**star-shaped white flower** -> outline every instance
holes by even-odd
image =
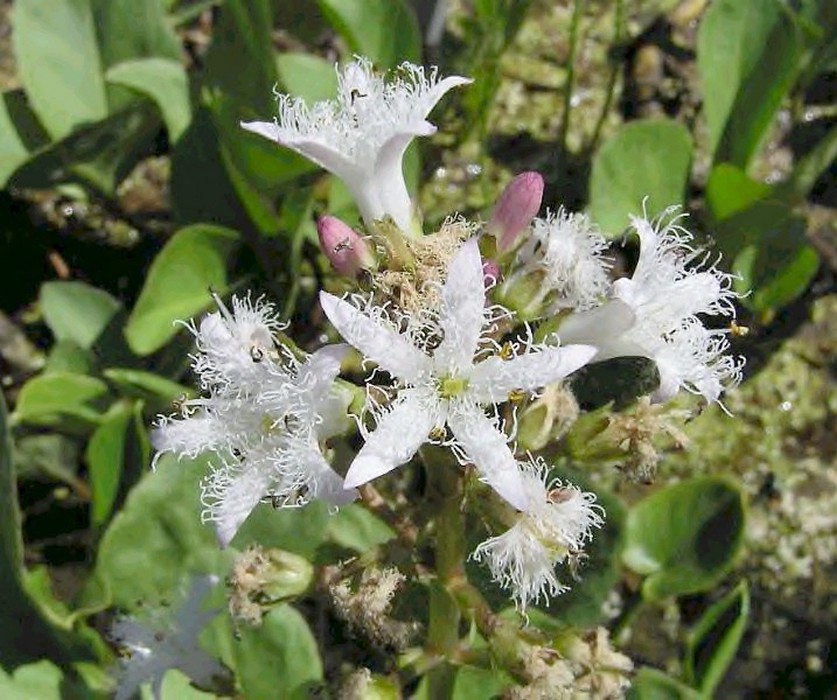
[[[390,408],[376,415],[376,427],[352,463],[345,479],[346,488],[357,487],[409,461],[431,433],[448,427],[453,434],[452,447],[462,463],[473,463],[487,483],[518,510],[528,506],[523,483],[514,457],[497,418],[486,415],[485,408],[506,401],[511,391],[530,391],[562,379],[588,362],[597,349],[583,344],[561,347],[527,344],[524,352],[509,357],[497,353],[486,358],[485,341],[492,327],[489,311],[486,307],[482,264],[476,239],[471,239],[463,245],[449,264],[446,281],[441,290],[437,326],[442,338],[430,355],[405,332],[399,332],[381,320],[379,313],[364,313],[349,303],[323,291],[320,298],[326,315],[342,336],[365,356],[399,380],[402,387]]]
[[[340,178],[352,194],[367,225],[388,215],[404,232],[415,232],[417,228],[412,205],[402,171],[402,161],[406,149],[414,137],[432,135],[437,128],[426,119],[430,112],[449,89],[472,82],[466,78],[453,76],[438,80],[435,67],[428,75],[422,67],[405,62],[396,71],[394,80],[387,82],[374,72],[370,60],[357,58],[338,72],[338,94],[336,100],[318,102],[309,107],[303,100],[283,94],[277,95],[278,115],[274,122],[244,122],[243,127],[300,154]]]
[[[353,500],[357,492],[344,490],[342,478],[332,470],[321,450],[323,443],[346,427],[348,398],[340,394],[334,383],[346,345],[325,346],[301,362],[286,348],[274,342],[273,334],[279,327],[272,305],[233,297],[232,313],[218,300],[220,310],[205,317],[198,326],[189,325],[195,335],[198,352],[191,363],[206,396],[183,402],[180,416],[160,418],[151,440],[158,454],[170,452],[180,457],[194,458],[203,453],[213,452],[217,459],[213,472],[202,482],[203,519],[214,522],[219,543],[226,547],[260,500],[268,499],[277,507],[303,505],[315,498],[337,505]]]
[[[532,459],[520,465],[525,490],[526,506],[516,522],[509,530],[480,544],[472,555],[475,560],[485,562],[492,574],[493,580],[503,587],[509,589],[518,607],[524,612],[529,603],[555,596],[569,589],[559,581],[554,568],[563,562],[579,558],[586,543],[593,538],[592,531],[603,524],[604,509],[595,503],[596,497],[558,479],[550,479],[548,467],[543,460]]]
[[[185,600],[172,614],[172,609],[168,606],[149,612],[143,621],[125,617],[118,618],[112,627],[111,637],[127,651],[122,660],[115,700],[127,700],[135,695],[142,684],[151,681],[154,700],[160,700],[163,679],[167,670],[178,668],[194,682],[203,686],[208,686],[213,677],[226,675],[226,671],[220,663],[200,648],[198,637],[203,628],[218,614],[219,610],[204,610],[201,606],[202,600],[219,579],[214,576],[194,577]]]
[[[654,221],[631,216],[632,225],[640,240],[639,260],[631,277],[620,278],[612,284],[609,300],[599,307],[568,316],[561,324],[559,334],[563,341],[592,343],[600,348],[595,361],[630,355],[647,357],[655,362],[660,375],[660,383],[652,398],[659,403],[671,399],[682,389],[701,395],[709,402],[717,402],[723,390],[739,381],[742,361],[726,354],[729,344],[724,330],[708,330],[702,319],[703,315],[735,316],[731,276],[712,266],[699,265],[690,268],[690,263],[704,255],[702,251],[691,247],[692,235],[678,223],[683,215],[675,216],[676,208],[671,208]]]

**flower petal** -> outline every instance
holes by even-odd
[[[245,465],[232,465],[226,464],[218,469],[206,479],[202,485],[202,499],[206,508],[203,518],[214,521],[217,539],[221,547],[227,547],[240,527],[267,492],[271,481],[270,473],[261,459],[253,459]]]
[[[326,292],[321,292],[320,301],[326,316],[345,339],[365,356],[393,375],[407,382],[414,382],[423,371],[430,367],[430,359],[404,336],[374,320],[347,302]]]
[[[484,481],[490,485],[499,495],[519,510],[527,510],[528,500],[524,483],[516,461],[509,447],[507,436],[499,430],[494,421],[488,418],[478,406],[462,402],[452,406],[448,418],[448,423],[455,437],[468,459],[480,472]]]
[[[331,344],[323,347],[314,352],[299,369],[298,376],[298,384],[305,388],[306,392],[310,392],[310,403],[315,404],[325,399],[334,380],[340,372],[340,363],[348,350],[349,346],[345,344]]]
[[[438,411],[432,409],[421,392],[414,389],[408,389],[401,392],[399,399],[393,408],[379,418],[375,430],[368,436],[364,445],[352,463],[344,481],[344,488],[353,488],[366,483],[388,472],[411,459],[418,449],[428,438],[428,434],[437,423],[439,418]]]
[[[434,364],[438,372],[458,372],[471,367],[485,320],[484,316],[485,298],[482,264],[476,238],[472,238],[463,244],[448,266],[447,276],[441,295],[441,307],[439,321],[444,333],[444,338],[434,354]]]
[[[271,141],[278,142],[281,129],[275,121],[268,122],[258,121],[254,121],[252,122],[240,122],[240,126],[246,130],[259,135]]]
[[[409,132],[405,131],[395,134],[382,145],[377,155],[373,174],[369,185],[375,192],[378,199],[383,205],[386,214],[390,215],[402,232],[411,233],[414,228],[413,220],[414,218],[412,202],[403,176],[403,157],[406,149],[415,136],[426,136],[435,133],[436,128],[426,121],[421,123],[417,129]],[[367,223],[371,222],[361,208],[362,216]]]
[[[507,400],[509,392],[513,390],[529,391],[560,380],[588,363],[598,353],[598,348],[588,345],[569,345],[560,347],[547,347],[506,360],[498,356],[491,357],[475,366],[469,379],[470,396],[480,403],[498,403]]]

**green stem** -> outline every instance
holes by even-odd
[[[624,637],[638,614],[642,609],[644,605],[644,601],[640,592],[636,591],[631,594],[627,599],[621,612],[615,621],[613,626],[612,637],[618,644],[622,644],[626,641]]]
[[[559,134],[559,143],[563,152],[567,153],[567,139],[570,123],[571,104],[575,75],[574,67],[578,40],[578,32],[584,0],[575,0],[571,22],[569,42],[570,42],[569,53],[567,60],[567,78],[564,91],[563,110]]]
[[[606,99],[595,126],[592,138],[588,145],[587,150],[588,153],[593,153],[598,144],[605,121],[610,111],[615,94],[616,81],[619,73],[619,63],[614,63],[610,72],[606,89]],[[623,23],[624,9],[624,4],[623,0],[616,0],[614,12],[614,30],[613,45],[618,45],[621,38],[621,32]]]

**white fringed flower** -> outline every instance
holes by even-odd
[[[354,499],[356,492],[344,490],[342,480],[331,468],[319,448],[328,438],[345,429],[347,401],[337,393],[334,384],[346,346],[327,346],[300,362],[283,346],[274,343],[273,333],[281,327],[270,304],[233,298],[231,314],[218,299],[219,311],[205,316],[199,327],[191,326],[199,353],[193,357],[193,366],[206,397],[183,402],[180,417],[161,417],[151,439],[158,454],[169,452],[189,459],[210,451],[218,457],[215,468],[202,484],[203,518],[214,522],[219,543],[226,547],[254,507],[267,498],[277,507],[303,505],[316,497],[338,505]]]
[[[449,264],[446,281],[440,292],[440,308],[432,337],[442,339],[430,353],[410,332],[399,332],[383,320],[383,309],[372,306],[365,313],[342,299],[321,292],[321,304],[330,321],[347,341],[400,382],[400,389],[392,405],[383,410],[373,407],[377,425],[352,463],[345,481],[346,487],[359,486],[409,461],[421,445],[449,428],[454,438],[444,443],[452,446],[462,464],[473,463],[487,483],[516,508],[523,509],[528,503],[517,465],[497,416],[487,416],[483,408],[507,401],[510,391],[530,391],[560,380],[584,365],[597,350],[587,345],[552,347],[527,343],[519,354],[494,354],[486,358],[493,324],[486,306],[482,264],[476,239],[471,239],[462,246]]]
[[[729,345],[726,332],[707,329],[701,319],[703,315],[734,316],[732,276],[706,264],[690,265],[705,255],[702,250],[691,247],[692,235],[679,223],[685,214],[675,215],[676,208],[670,208],[654,221],[631,216],[632,225],[640,239],[640,256],[632,277],[617,279],[612,286],[609,300],[600,307],[566,317],[558,332],[563,342],[585,342],[599,347],[596,361],[627,355],[644,356],[656,362],[660,377],[660,385],[652,398],[659,402],[667,401],[682,389],[701,395],[709,402],[717,402],[723,390],[738,383],[743,360],[725,355]]]
[[[610,282],[608,275],[610,262],[602,256],[607,247],[606,242],[587,216],[581,213],[569,213],[561,207],[557,213],[549,212],[546,218],[535,218],[529,235],[517,253],[515,264],[503,285],[508,288],[512,287],[520,277],[536,274],[542,275],[540,295],[534,303],[545,306],[544,312],[557,313],[565,309],[575,309],[582,310],[594,307],[606,296]]]
[[[242,122],[243,127],[291,149],[339,177],[351,192],[367,225],[388,215],[404,232],[414,232],[417,226],[402,170],[403,155],[413,137],[435,134],[436,128],[426,117],[449,89],[472,81],[457,75],[438,80],[435,68],[428,73],[421,67],[405,62],[396,70],[392,82],[387,82],[374,72],[370,60],[357,58],[338,71],[338,94],[336,100],[318,102],[309,107],[303,100],[283,94],[277,95],[278,115],[274,122]]]
[[[519,609],[523,612],[530,603],[548,599],[568,590],[555,573],[555,567],[568,560],[577,561],[586,542],[592,539],[592,531],[603,524],[604,510],[595,503],[595,494],[583,492],[575,486],[563,483],[558,479],[549,480],[549,470],[543,460],[534,460],[519,465],[525,492],[526,505],[517,522],[505,533],[482,542],[473,553],[473,558],[487,565],[495,582],[509,590]]]
[[[172,606],[163,606],[147,613],[142,621],[126,617],[117,618],[111,630],[111,637],[126,651],[121,661],[115,700],[130,700],[143,684],[150,681],[154,700],[160,700],[162,683],[166,670],[179,669],[198,685],[208,686],[214,677],[224,676],[227,672],[222,665],[199,647],[198,638],[203,628],[218,614],[219,610],[202,610],[201,604],[207,593],[219,580],[214,576],[194,577],[184,602],[172,613]]]

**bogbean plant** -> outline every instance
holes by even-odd
[[[240,292],[226,299],[215,295],[216,311],[186,324],[196,343],[191,363],[201,393],[158,420],[151,439],[156,452],[188,459],[209,454],[212,467],[200,485],[204,520],[226,548],[259,502],[290,510],[323,500],[333,512],[354,501],[386,521],[397,535],[398,548],[379,547],[359,557],[317,567],[287,552],[255,545],[239,555],[227,579],[230,612],[238,625],[258,625],[270,606],[317,585],[357,642],[396,656],[400,682],[359,667],[342,682],[345,697],[397,697],[397,685],[428,675],[428,696],[443,697],[438,676],[447,662],[492,669],[504,678],[507,697],[622,697],[630,683],[633,662],[614,648],[607,631],[566,628],[549,636],[530,622],[534,604],[545,606],[571,588],[585,587],[585,552],[609,516],[595,495],[557,474],[550,463],[563,437],[586,420],[574,390],[574,376],[614,357],[646,357],[656,369],[654,388],[622,425],[612,403],[584,426],[585,440],[630,443],[640,455],[656,431],[677,432],[658,410],[683,391],[715,404],[739,378],[743,361],[728,354],[728,330],[707,317],[734,315],[732,281],[693,240],[684,214],[671,208],[652,218],[639,211],[629,222],[640,252],[632,273],[617,272],[602,234],[585,215],[542,208],[543,180],[536,172],[521,173],[509,183],[486,221],[452,215],[435,231],[427,230],[405,184],[401,161],[411,140],[436,131],[428,116],[447,92],[471,82],[405,63],[387,77],[374,71],[369,60],[360,57],[338,69],[338,98],[311,105],[280,93],[274,121],[242,123],[244,129],[303,155],[343,181],[362,212],[362,228],[327,215],[318,220],[319,241],[336,275],[319,294],[325,329],[316,347],[300,348],[276,310],[282,301]],[[210,581],[196,578],[183,603],[148,621],[119,618],[111,635],[126,649],[117,697],[127,698],[146,681],[158,692],[166,669],[178,668],[197,684],[219,691],[223,668],[199,643],[198,634],[213,615],[199,605]],[[391,610],[413,585],[425,587],[428,612],[419,620],[401,620]],[[512,612],[494,608],[468,572],[478,564],[503,591]],[[157,469],[181,468],[168,460]]]

